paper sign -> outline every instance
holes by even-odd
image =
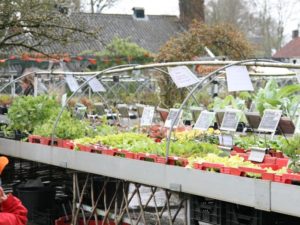
[[[197,120],[195,124],[193,129],[199,130],[203,130],[206,131],[212,123],[212,120],[213,122],[215,116],[215,112],[202,111]]]
[[[220,135],[218,136],[219,140],[219,144],[224,146],[228,146],[232,147],[233,145],[233,137],[230,135],[222,134],[224,135]]]
[[[91,79],[91,76],[85,76],[84,78],[87,80],[89,80],[88,83],[91,88],[93,92],[106,92],[106,90],[100,81],[96,78],[95,77]]]
[[[228,90],[229,92],[236,91],[253,91],[254,89],[250,78],[249,73],[246,67],[247,66],[232,66],[225,69],[226,73],[227,82]]]
[[[141,126],[149,126],[153,123],[152,122],[154,115],[155,108],[150,106],[146,106],[148,107],[144,107],[143,112],[141,119]]]
[[[178,126],[182,112],[181,110],[181,112],[179,116],[178,116],[176,121],[174,122],[173,122],[175,119],[179,111],[179,109],[176,109],[172,108],[169,113],[164,126],[168,128],[171,128],[172,123],[174,123],[173,129],[174,128],[176,128]]]
[[[281,117],[282,111],[280,110],[276,110],[266,109],[264,112],[263,117],[259,125],[258,130],[258,131],[265,132],[275,132],[276,130]]]
[[[66,103],[67,98],[67,94],[66,93],[62,95],[61,102],[62,107],[64,107]]]
[[[232,131],[236,131],[238,125],[239,119],[240,121],[241,111],[239,110],[229,110],[225,111],[222,123],[220,129],[223,130]]]
[[[66,78],[65,78],[69,88],[71,91],[72,92],[76,92],[79,88],[78,82],[76,80],[73,75],[68,74],[67,76],[66,74]]]
[[[249,159],[250,161],[259,162],[263,162],[265,156],[266,150],[267,149],[259,148],[251,148],[251,153],[250,151]]]
[[[189,67],[183,66],[179,66],[175,67],[170,67],[169,66],[168,71],[173,81],[177,87],[177,88],[181,88],[185,87],[190,86],[199,82],[200,81],[195,74],[191,72],[192,71],[187,68]]]

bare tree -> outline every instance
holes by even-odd
[[[81,6],[81,11],[84,11],[92,13],[101,13],[105,8],[109,8],[115,4],[118,0],[86,0],[84,1],[82,0],[80,4]],[[73,2],[80,2],[80,0],[73,0]]]
[[[294,10],[295,1],[281,0],[270,1],[266,0],[255,0],[251,1],[241,0],[232,0],[228,1],[220,0],[208,0],[206,3],[206,21],[211,24],[220,23],[229,23],[235,26],[239,29],[244,32],[245,35],[257,45],[259,51],[257,52],[258,56],[262,56],[271,57],[273,49],[277,49],[281,47],[284,39],[284,29]]]
[[[278,49],[283,46],[285,29],[292,16],[295,11],[295,1],[291,1],[284,0],[286,1],[279,0],[270,2],[266,0],[257,0],[253,2],[254,6],[259,9],[256,18],[258,26],[258,31],[261,35],[263,40],[263,45],[265,53],[269,56],[272,54],[272,49]]]
[[[64,45],[70,42],[73,42],[91,35],[89,26],[77,17],[72,15],[70,10],[72,10],[66,6],[66,1],[40,0],[33,0],[29,1],[25,0],[2,0],[0,3],[0,47],[1,51],[19,48],[23,51],[30,51],[43,52],[41,47],[45,46],[49,46],[52,44],[59,44]]]

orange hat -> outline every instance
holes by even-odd
[[[2,174],[2,170],[3,171],[5,167],[9,162],[8,158],[4,156],[1,156],[0,159],[0,174]]]

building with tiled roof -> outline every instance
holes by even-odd
[[[289,42],[284,46],[277,51],[272,57],[274,59],[284,62],[288,62],[299,63],[300,61],[300,39],[298,30],[294,30],[296,31],[293,31],[292,40]]]
[[[79,33],[75,39],[78,40],[65,45],[57,43],[38,47],[43,53],[53,54],[66,53],[70,55],[77,55],[85,51],[101,51],[115,38],[127,39],[131,42],[135,43],[141,47],[153,53],[157,53],[162,45],[172,37],[185,30],[184,29],[180,22],[179,18],[177,16],[163,15],[146,15],[143,8],[137,8],[132,15],[124,14],[113,14],[91,13],[72,13],[71,16],[74,23],[82,23],[87,24],[94,29],[95,35],[91,37],[87,37],[81,38]],[[12,52],[17,55],[22,54],[25,50],[21,48],[15,48]]]

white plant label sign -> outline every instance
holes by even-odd
[[[67,97],[67,93],[66,93],[62,95],[61,101],[61,105],[63,108],[66,104]]]
[[[171,108],[170,110],[167,118],[164,125],[167,128],[171,128],[172,123],[174,123],[173,129],[174,127],[175,129],[178,125],[182,114],[182,110],[176,120],[175,122],[175,119],[179,111],[179,109],[177,109]]]
[[[259,162],[263,162],[265,155],[265,151],[266,153],[265,149],[257,148],[252,148],[250,153],[249,158],[250,161]]]
[[[79,88],[78,82],[76,80],[73,75],[68,74],[67,76],[66,74],[66,78],[65,78],[69,88],[71,91],[72,92],[76,92]],[[81,92],[80,90],[79,92]]]
[[[250,78],[249,73],[246,67],[247,66],[232,66],[225,69],[226,73],[226,77],[228,90],[229,92],[238,91],[254,91],[254,89]]]
[[[153,120],[155,108],[151,106],[147,106],[143,108],[143,113],[141,119],[140,125],[143,126],[151,126]]]
[[[91,79],[91,76],[85,76],[85,78],[88,82],[88,83],[91,88],[93,92],[106,92],[106,90],[100,81],[96,78],[95,77]]]
[[[233,137],[231,135],[223,134],[218,136],[219,140],[219,143],[220,145],[232,147],[233,145]]]
[[[295,128],[295,133],[293,134],[299,134],[300,132],[300,117],[298,117],[297,122]]]
[[[206,131],[212,123],[213,119],[214,121],[215,116],[215,112],[203,111],[202,111],[199,116],[195,124],[193,129]]]
[[[258,131],[263,132],[271,132],[271,133],[275,132],[279,123],[282,113],[282,112],[283,111],[279,110],[266,109],[264,112],[263,116],[258,128]]]
[[[188,67],[184,66],[178,66],[174,67],[168,67],[168,71],[173,81],[177,87],[177,88],[181,88],[190,86],[195,84],[199,82],[200,81],[197,77]]]
[[[241,111],[240,110],[236,110],[232,109],[233,110],[226,110],[224,114],[224,115],[220,129],[222,130],[231,131],[236,131],[241,115]]]

